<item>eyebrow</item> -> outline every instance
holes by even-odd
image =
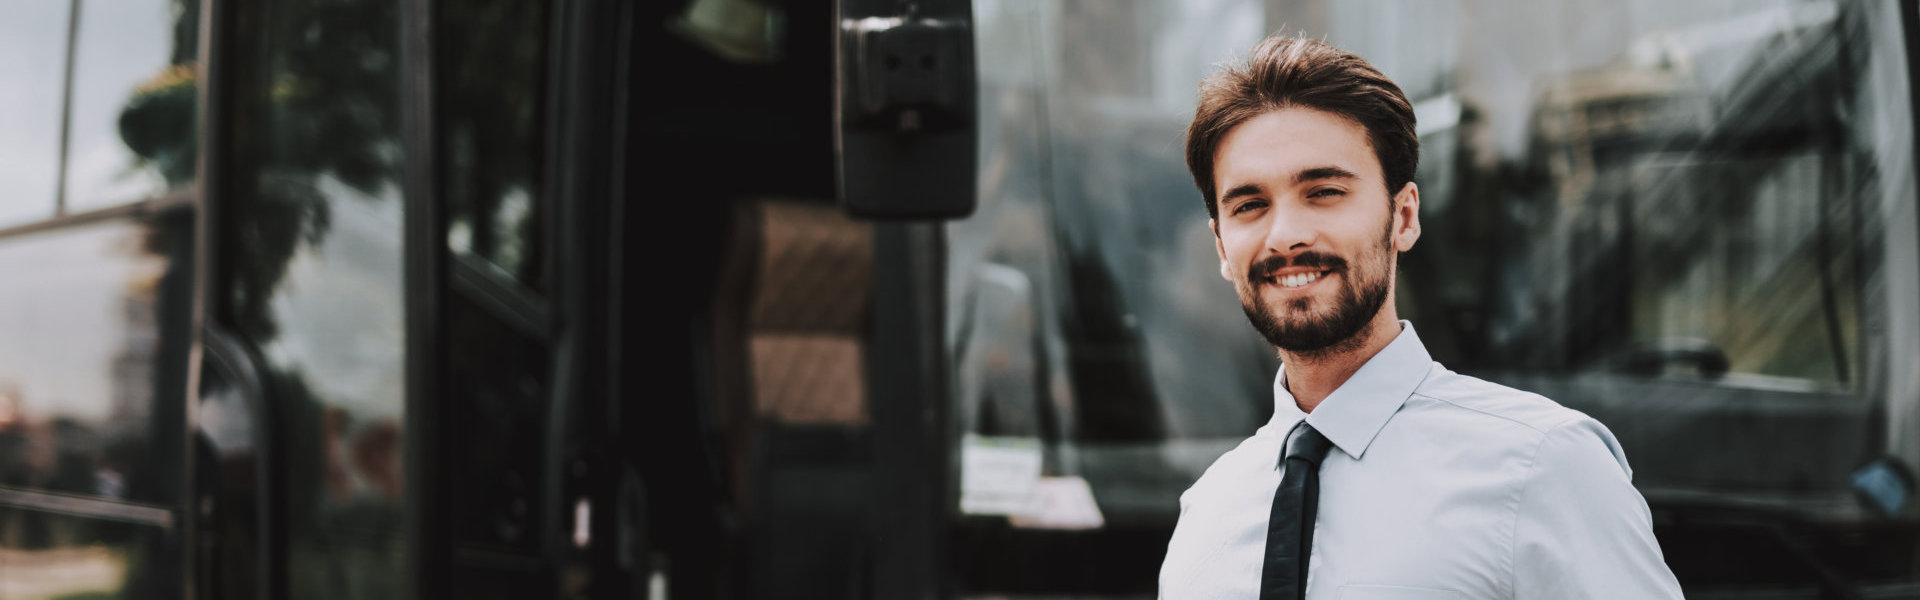
[[[1324,166],[1302,170],[1294,175],[1294,181],[1296,185],[1312,181],[1327,179],[1359,179],[1358,175],[1350,171],[1337,166]]]
[[[1258,184],[1252,183],[1240,185],[1230,189],[1225,193],[1220,196],[1219,202],[1223,204],[1238,197],[1256,195],[1260,195],[1264,193],[1263,187]]]

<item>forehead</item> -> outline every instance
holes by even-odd
[[[1288,107],[1267,112],[1251,119],[1230,130],[1223,138],[1215,153],[1215,189],[1222,190],[1248,183],[1272,183],[1274,179],[1290,178],[1300,170],[1329,166],[1337,166],[1359,175],[1364,181],[1381,179],[1381,167],[1372,149],[1366,130],[1356,122],[1336,114],[1308,108]]]

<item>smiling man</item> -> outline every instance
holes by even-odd
[[[1232,283],[1251,324],[1277,349],[1283,366],[1274,379],[1274,418],[1221,458],[1181,497],[1181,515],[1160,574],[1162,599],[1644,599],[1681,597],[1652,533],[1648,507],[1631,483],[1631,470],[1614,436],[1596,420],[1542,397],[1454,373],[1432,360],[1409,322],[1399,320],[1393,303],[1398,254],[1412,249],[1420,234],[1416,126],[1411,105],[1397,86],[1361,58],[1314,40],[1269,37],[1243,62],[1207,78],[1188,134],[1187,161],[1208,209],[1223,277]]]

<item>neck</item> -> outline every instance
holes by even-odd
[[[1342,385],[1360,368],[1395,339],[1401,330],[1390,296],[1388,301],[1369,323],[1350,340],[1319,351],[1301,353],[1279,350],[1286,376],[1285,385],[1301,410],[1310,413],[1328,396]]]

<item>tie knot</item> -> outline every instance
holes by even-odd
[[[1284,450],[1283,461],[1298,459],[1317,465],[1323,461],[1333,444],[1303,419],[1290,431]]]

